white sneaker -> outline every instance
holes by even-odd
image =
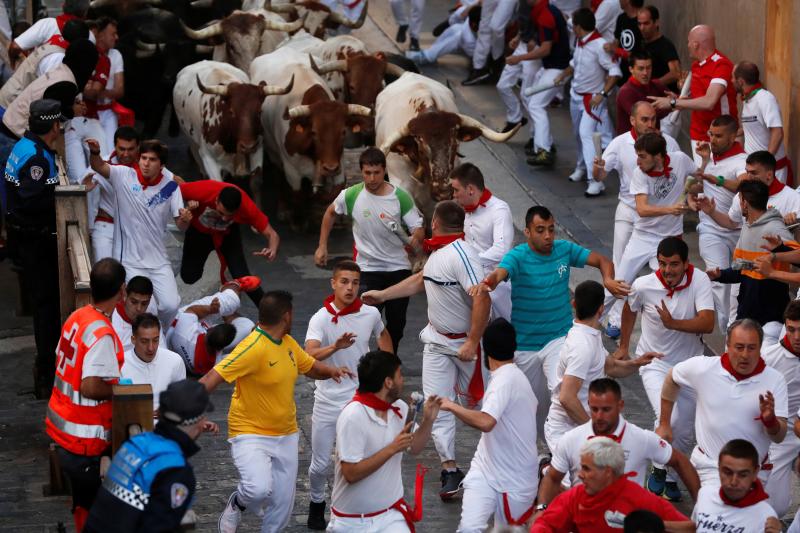
[[[599,196],[605,190],[605,186],[601,181],[589,180],[589,182],[585,194],[586,197],[592,197]]]
[[[237,492],[235,490],[231,495],[224,510],[220,516],[218,522],[218,529],[219,533],[235,533],[241,520],[241,509],[234,503]]]
[[[569,180],[573,182],[579,182],[584,179],[586,175],[586,171],[584,168],[578,167],[569,175]]]

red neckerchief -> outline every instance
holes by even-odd
[[[645,173],[651,177],[656,177],[656,178],[664,176],[669,176],[672,169],[669,165],[671,160],[667,154],[664,161],[663,170],[659,171],[652,170]]]
[[[608,435],[598,435],[594,434],[588,437],[587,440],[590,440],[594,438],[599,438],[601,437],[608,438],[619,444],[620,444],[624,436],[627,425],[626,421],[619,435],[614,435],[613,433]]]
[[[117,163],[111,163],[112,160],[116,157],[117,157],[116,151],[113,151],[110,155],[108,159],[109,164],[113,164],[125,166],[130,168],[134,168],[134,164],[127,164],[123,163],[118,160],[117,159]]]
[[[651,85],[650,84],[646,85],[638,81],[635,77],[631,76],[628,81],[633,85],[642,88],[647,88]]]
[[[781,340],[780,342],[783,347],[788,351],[797,357],[800,357],[800,353],[796,352],[792,349],[791,344],[788,338],[789,337],[785,335]]]
[[[139,183],[142,185],[143,189],[146,189],[147,187],[154,186],[158,185],[163,178],[163,174],[159,173],[155,180],[149,181],[144,177],[138,164],[132,165],[132,167],[136,172]]]
[[[585,485],[579,484],[577,491],[577,511],[575,516],[573,516],[573,522],[582,521],[588,517],[601,516],[605,512],[613,507],[615,502],[628,486],[634,483],[628,478],[636,475],[632,472],[624,474],[604,489],[595,494],[591,495],[587,494]]]
[[[79,20],[79,17],[71,14],[60,14],[56,18],[57,25],[59,29],[59,32],[63,32],[64,26],[68,21],[73,20]]]
[[[423,241],[423,248],[426,253],[430,254],[457,240],[465,238],[465,234],[462,232],[457,234],[434,236]]]
[[[462,206],[466,213],[471,213],[475,211],[480,207],[485,207],[487,203],[492,196],[491,190],[485,187],[480,197],[476,203],[468,206]]]
[[[686,280],[685,284],[680,284],[675,287],[671,287],[667,284],[659,269],[655,273],[657,278],[661,283],[667,291],[667,297],[671,298],[675,293],[687,288],[691,283],[693,275],[694,268],[692,264],[689,264],[685,272]]]
[[[635,129],[635,128],[632,127],[630,131],[632,137],[635,142],[638,138],[638,135]]]
[[[129,318],[127,314],[124,306],[124,302],[120,301],[122,302],[118,302],[115,309],[123,320],[129,324],[132,324],[132,320]]]
[[[742,146],[739,142],[734,142],[734,144],[726,151],[721,154],[716,155],[712,153],[712,159],[715,164],[727,158],[740,154],[745,153],[745,151]]]
[[[770,496],[766,493],[760,480],[756,479],[748,493],[744,497],[737,501],[733,501],[727,497],[722,488],[719,489],[719,494],[724,504],[738,508],[748,507],[765,500]]]
[[[64,39],[62,35],[58,34],[55,34],[48,39],[48,44],[55,45],[65,49],[69,46],[69,43]]]
[[[577,47],[583,47],[587,44],[595,40],[602,38],[602,35],[595,29],[591,34],[584,39],[579,39],[577,43]]]
[[[379,398],[373,393],[363,393],[357,390],[351,401],[360,403],[366,406],[379,411],[385,411],[392,410],[398,417],[403,418],[399,407],[393,405]]]
[[[773,180],[769,187],[769,195],[770,197],[782,191],[785,185],[775,178]]]
[[[743,94],[743,98],[746,102],[748,100],[763,88],[763,85],[759,82],[753,86],[750,90]]]
[[[591,0],[590,3],[590,8],[593,13],[596,12],[596,11],[603,0]]]
[[[737,381],[741,381],[747,379],[763,372],[766,367],[765,361],[759,357],[759,361],[752,373],[748,375],[743,375],[734,369],[730,361],[728,353],[726,352],[720,356],[722,367],[732,375]]]
[[[332,316],[331,322],[335,324],[338,323],[338,317],[358,312],[361,308],[363,304],[361,298],[356,298],[352,303],[338,311],[335,310],[333,306],[334,299],[334,295],[329,295],[324,301],[324,307]]]

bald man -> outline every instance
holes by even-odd
[[[698,166],[702,164],[702,159],[696,152],[697,144],[709,142],[708,131],[712,121],[717,117],[724,114],[737,118],[736,92],[732,82],[733,64],[728,58],[716,49],[714,29],[707,25],[697,25],[689,31],[687,48],[692,61],[691,78],[689,96],[685,98],[679,98],[673,92],[664,97],[649,97],[657,110],[691,110],[690,133],[693,156]]]

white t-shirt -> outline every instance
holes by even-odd
[[[588,414],[588,391],[589,385],[593,380],[603,377],[606,358],[608,354],[603,345],[601,332],[595,328],[580,323],[574,322],[560,351],[558,365],[556,370],[558,383],[552,392],[548,419],[551,424],[556,424],[560,427],[574,428],[578,425],[570,417],[560,402],[559,396],[562,383],[565,376],[571,376],[584,380],[578,393],[578,399]]]
[[[116,200],[113,186],[110,181],[95,174],[93,179],[98,185],[100,191],[99,198],[99,208],[102,209],[111,216],[115,216],[116,210]],[[162,172],[164,179],[173,179],[174,173],[165,167],[163,167]],[[116,156],[109,158],[108,162],[112,165],[118,165],[119,162]]]
[[[38,64],[36,73],[38,78],[62,64],[65,53],[63,52],[54,52],[49,54],[41,59]]]
[[[664,354],[664,358],[652,362],[672,366],[693,356],[703,355],[704,351],[701,335],[673,330],[665,328],[657,309],[663,301],[673,317],[678,320],[684,320],[696,317],[699,312],[705,310],[715,311],[711,282],[707,274],[698,268],[694,268],[692,280],[689,286],[674,293],[671,297],[667,296],[667,290],[657,277],[655,272],[638,278],[633,283],[627,301],[632,311],[642,314],[641,327],[642,332],[636,350],[636,355],[640,356],[647,352],[658,352]],[[678,286],[685,284],[688,276],[685,273]]]
[[[403,496],[402,467],[403,452],[395,454],[377,470],[365,478],[353,484],[347,482],[341,472],[341,462],[356,463],[373,455],[391,443],[404,427],[409,406],[400,399],[392,404],[400,409],[400,418],[392,410],[388,410],[386,422],[376,414],[375,410],[357,402],[351,402],[341,411],[336,426],[336,450],[335,475],[331,506],[340,512],[347,514],[370,513],[388,508]]]
[[[133,348],[131,337],[132,337],[132,324],[123,317],[115,307],[111,319],[112,325],[122,343],[123,351],[127,352]],[[147,307],[146,312],[157,316],[157,306],[152,296]],[[164,343],[163,328],[160,332],[160,343]]]
[[[604,39],[609,42],[614,41],[614,36],[617,18],[623,12],[619,0],[602,0],[595,12],[596,27],[597,31],[601,33]]]
[[[784,187],[778,192],[770,196],[768,202],[768,208],[774,208],[784,217],[790,213],[796,213],[800,214],[800,194],[796,190],[789,187]],[[740,225],[744,223],[744,218],[742,215],[739,192],[735,194],[728,215],[731,220]]]
[[[60,30],[57,23],[56,18],[50,17],[38,20],[29,28],[17,37],[14,41],[22,50],[27,50],[32,49],[45,43],[54,35],[60,35]]]
[[[741,508],[725,504],[719,494],[720,490],[719,486],[701,487],[692,515],[692,520],[695,524],[697,533],[741,532],[746,533],[763,533],[766,520],[770,517],[778,518],[776,513],[769,504],[767,499],[753,505]]]
[[[322,346],[327,346],[332,344],[346,332],[355,333],[356,337],[354,344],[348,348],[335,352],[323,362],[327,365],[337,367],[346,367],[357,376],[357,367],[359,359],[370,350],[370,338],[379,336],[384,329],[380,311],[375,307],[363,304],[358,312],[339,316],[337,324],[332,322],[332,316],[324,306],[310,318],[305,341],[314,340],[319,341]],[[358,384],[357,378],[343,378],[338,384],[333,380],[316,380],[315,400],[338,404],[343,404],[351,399]],[[332,302],[333,309],[337,309]]]
[[[479,252],[479,256],[485,268],[493,270],[500,262],[505,254],[512,248],[514,239],[514,228],[511,210],[506,202],[493,196],[487,201],[485,206],[479,206],[474,212],[466,214],[464,224],[465,240]]]
[[[164,348],[159,347],[153,360],[147,363],[142,360],[131,350],[125,352],[125,361],[121,370],[121,377],[129,379],[135,384],[151,384],[153,393],[153,403],[154,409],[158,409],[160,393],[165,390],[172,383],[186,378],[186,370],[183,360],[180,355]]]
[[[81,378],[98,377],[106,379],[111,379],[120,377],[120,367],[116,356],[118,347],[116,344],[117,340],[111,335],[104,335],[94,343],[84,356]]]
[[[124,69],[124,64],[122,54],[116,49],[110,49],[107,54],[110,62],[109,78],[106,84],[106,90],[113,90],[115,86],[115,75],[123,73]],[[112,103],[113,100],[108,98],[100,98],[97,103],[105,105]]]
[[[681,152],[668,152],[670,171],[669,176],[650,177],[637,167],[634,171],[630,189],[631,195],[647,194],[647,203],[651,206],[670,206],[678,203],[684,191],[687,176],[696,171],[697,167],[691,158]],[[639,217],[634,223],[634,230],[657,235],[661,237],[683,235],[683,215],[662,215],[651,217]]]
[[[727,180],[734,180],[745,171],[746,154],[739,154],[717,161],[710,161],[704,173],[716,176],[722,176]],[[735,194],[724,187],[713,184],[703,180],[703,192],[706,197],[714,199],[717,210],[723,213],[730,211]],[[724,228],[715,222],[712,217],[700,211],[699,216],[698,233],[712,233],[723,236],[738,235],[740,231],[739,229],[732,230]]]
[[[179,211],[183,206],[183,200],[177,182],[165,176],[156,184],[145,188],[140,184],[135,170],[126,166],[118,165],[110,165],[110,180],[116,195],[116,212],[120,223],[114,224],[114,257],[124,265],[153,269],[171,265],[164,243],[164,234],[168,223],[179,215]]]
[[[471,468],[477,468],[485,477],[490,487],[499,492],[509,492],[521,495],[530,495],[532,500],[536,495],[538,480],[536,475],[538,464],[536,413],[538,403],[527,377],[514,363],[508,363],[492,371],[480,410],[495,419],[496,424],[491,431],[482,433],[474,456],[471,463]],[[519,475],[524,472],[529,475]]]
[[[744,147],[747,153],[764,150],[768,150],[770,138],[769,128],[783,127],[781,114],[779,105],[773,93],[762,88],[748,99],[744,100],[740,119],[744,135]],[[784,145],[782,142],[775,156],[778,160],[786,156]]]
[[[788,398],[788,411],[790,415],[790,432],[792,422],[797,419],[797,414],[800,409],[800,357],[796,356],[784,348],[782,344],[779,342],[768,346],[762,347],[762,357],[767,365],[777,370],[784,378],[787,384]]]
[[[361,183],[341,191],[333,203],[335,213],[342,215],[351,215],[353,222],[353,233],[356,251],[356,261],[363,271],[380,271],[384,272],[410,269],[410,263],[402,240],[385,225],[393,220],[399,225],[404,225],[412,232],[423,225],[423,219],[412,198],[405,190],[391,185],[392,191],[385,195],[380,196],[370,193]]]
[[[672,456],[672,446],[652,431],[646,430],[626,421],[620,415],[619,424],[613,433],[616,437],[622,434],[621,444],[624,450],[625,462],[625,473],[632,472],[636,474],[629,479],[642,486],[647,476],[650,463],[667,464]],[[594,433],[591,420],[569,431],[562,436],[553,452],[551,467],[562,473],[569,475],[571,486],[580,483],[578,473],[580,469],[580,448]]]
[[[682,387],[689,387],[696,393],[696,413],[695,428],[697,444],[706,456],[715,461],[724,445],[732,439],[746,439],[756,447],[760,458],[765,458],[771,442],[760,419],[759,395],[771,391],[775,400],[775,413],[777,417],[788,418],[788,399],[786,381],[778,371],[768,366],[763,372],[738,382],[722,365],[719,357],[695,357],[674,366],[672,370],[673,380]]]
[[[620,76],[621,74],[618,63],[602,48],[607,41],[603,39],[595,39],[587,42],[584,46],[576,46],[573,57],[570,63],[574,70],[571,92],[571,98],[580,99],[582,94],[589,93],[598,93],[602,91],[607,76]],[[609,0],[610,2],[619,4],[614,0]],[[613,35],[613,22],[612,30]]]
[[[614,138],[604,151],[602,157],[605,162],[604,169],[608,172],[615,169],[618,173],[620,185],[618,198],[621,202],[635,210],[635,197],[631,194],[630,189],[633,173],[637,166],[637,155],[634,147],[635,143],[632,133],[629,131]],[[680,151],[680,148],[675,139],[668,135],[662,133],[662,137],[666,140],[668,153]]]

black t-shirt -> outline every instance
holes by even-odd
[[[638,26],[637,16],[629,17],[624,13],[622,13],[617,17],[614,35],[619,44],[619,47],[629,53],[636,51],[641,50],[644,41]],[[628,59],[620,58],[620,67],[622,76],[618,83],[619,86],[623,85],[630,76]]]
[[[669,39],[662,35],[661,37],[649,43],[644,43],[644,48],[653,57],[653,69],[652,76],[654,80],[658,79],[665,75],[669,72],[669,62],[675,60],[679,60],[679,55],[674,45]],[[676,93],[678,92],[677,83],[673,83],[666,86],[669,90]]]
[[[551,69],[566,69],[569,65],[570,55],[569,36],[564,16],[559,9],[549,4],[548,9],[555,22],[555,29],[553,30],[546,28],[538,27],[536,32],[537,42],[540,43],[548,41],[552,41],[552,47],[550,53],[542,59],[542,64],[544,68]]]

